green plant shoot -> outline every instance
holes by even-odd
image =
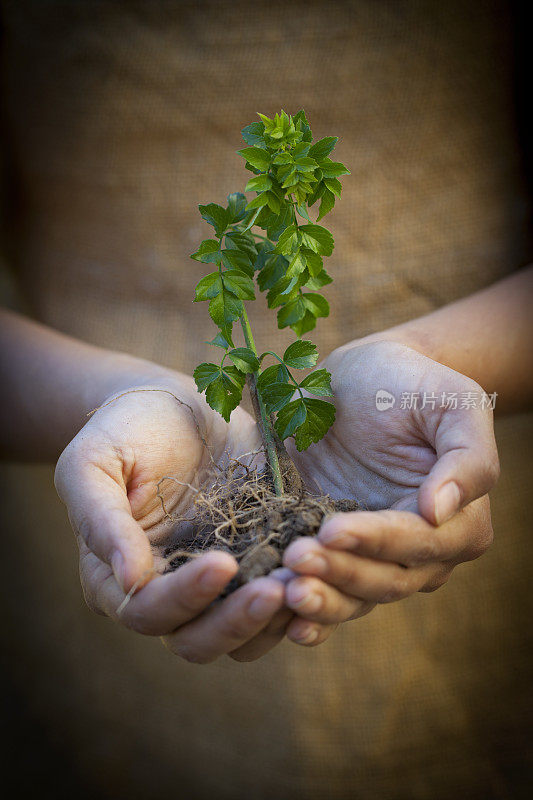
[[[333,254],[334,242],[331,232],[317,222],[330,212],[341,193],[340,177],[350,172],[343,164],[332,160],[330,155],[337,142],[337,137],[326,137],[315,142],[304,111],[291,116],[283,111],[272,119],[259,113],[260,119],[244,128],[241,135],[248,146],[239,151],[252,175],[244,190],[256,194],[251,201],[241,191],[228,195],[226,207],[211,203],[199,206],[201,216],[214,230],[214,238],[205,239],[192,257],[195,261],[213,265],[213,271],[201,279],[196,287],[195,302],[208,301],[210,316],[219,330],[211,344],[222,351],[219,363],[201,363],[193,373],[198,392],[205,392],[207,403],[228,421],[231,413],[240,403],[244,385],[247,379],[277,491],[282,492],[272,427],[281,441],[293,436],[300,452],[324,436],[335,420],[335,405],[320,398],[331,396],[331,374],[325,369],[314,370],[301,380],[298,370],[313,368],[319,359],[316,345],[300,337],[315,328],[317,318],[329,316],[329,304],[320,290],[333,281],[324,268],[323,259]],[[268,307],[277,310],[277,324],[280,329],[291,328],[298,338],[280,355],[270,351],[257,353],[245,303],[256,299],[256,288],[265,293]],[[241,322],[246,347],[235,347],[233,339],[234,322]],[[318,215],[315,224],[310,217],[310,209],[319,202]],[[266,358],[274,359],[274,363],[263,367]]]

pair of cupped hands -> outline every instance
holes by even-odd
[[[368,614],[376,605],[400,600],[416,592],[430,592],[446,583],[456,565],[482,555],[493,539],[487,491],[496,483],[499,469],[490,408],[441,406],[443,394],[483,393],[474,381],[398,342],[361,342],[335,350],[322,365],[330,369],[337,413],[335,424],[322,441],[299,454],[289,443],[288,448],[307,484],[337,498],[355,498],[364,510],[326,517],[317,537],[296,539],[284,553],[283,566],[268,576],[255,579],[221,601],[213,603],[237,571],[239,565],[229,553],[213,550],[174,571],[160,574],[170,529],[155,488],[162,475],[178,479],[165,482],[165,507],[177,515],[186,515],[193,505],[194,491],[187,486],[206,470],[209,457],[202,436],[216,461],[239,457],[260,447],[256,423],[243,409],[235,409],[228,424],[206,404],[187,378],[162,368],[117,393],[93,415],[61,455],[56,470],[56,484],[79,542],[81,582],[88,607],[142,634],[161,637],[169,650],[191,662],[208,663],[225,654],[242,661],[258,659],[285,637],[305,647],[323,643],[339,624]],[[382,410],[375,398],[380,389],[397,398],[394,406]],[[419,395],[418,407],[404,408],[400,397]],[[437,401],[421,403],[424,393]],[[132,586],[137,590],[123,603]]]

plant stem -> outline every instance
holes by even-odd
[[[248,386],[250,393],[255,416],[261,432],[263,442],[272,476],[275,493],[280,497],[283,493],[283,481],[271,422],[257,388],[258,371],[248,375]],[[247,347],[252,350],[255,355],[258,355],[248,317],[244,308],[240,319]]]

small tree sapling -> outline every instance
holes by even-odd
[[[209,315],[219,330],[210,344],[222,351],[221,359],[215,363],[202,363],[193,371],[198,392],[205,392],[207,403],[228,421],[232,412],[240,403],[245,382],[248,386],[257,423],[260,429],[275,495],[282,495],[285,489],[279,461],[280,443],[293,436],[298,450],[304,450],[324,436],[335,420],[335,406],[322,398],[331,396],[331,374],[325,369],[315,370],[300,380],[298,370],[315,367],[319,353],[313,343],[301,337],[315,328],[317,319],[329,315],[329,304],[320,290],[332,281],[323,265],[323,258],[332,255],[334,243],[331,233],[318,222],[333,209],[342,187],[339,178],[350,171],[342,164],[329,158],[337,142],[337,137],[326,137],[314,142],[304,110],[291,117],[283,111],[272,118],[262,115],[241,131],[246,147],[238,151],[252,175],[244,190],[256,194],[250,201],[241,191],[228,195],[226,207],[213,203],[199,206],[201,216],[214,230],[214,238],[205,239],[191,258],[214,267],[213,271],[201,279],[196,287],[195,302],[209,301]],[[268,307],[277,310],[277,328],[291,328],[298,338],[280,355],[271,350],[258,353],[245,303],[256,299],[256,287],[266,295]],[[239,321],[244,334],[245,347],[234,346],[232,325]],[[316,223],[310,219],[310,209],[320,201]],[[275,361],[265,367],[265,359]]]

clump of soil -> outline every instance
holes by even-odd
[[[194,531],[187,540],[181,542],[179,551],[169,546],[165,552],[167,571],[173,570],[210,549],[224,550],[234,556],[239,563],[239,571],[225,590],[225,595],[254,578],[265,575],[281,565],[283,552],[295,538],[316,535],[325,516],[338,511],[357,510],[357,502],[350,500],[333,501],[328,495],[317,495],[306,490],[297,469],[282,444],[277,442],[278,452],[285,490],[282,496],[276,495],[268,471],[262,470],[241,460],[232,460],[226,468],[213,470],[213,482],[208,490],[200,490],[190,487],[195,493],[194,505],[187,519],[194,522]],[[158,494],[167,518],[179,521],[167,513],[159,488],[165,480],[176,480],[169,477],[159,481]]]

